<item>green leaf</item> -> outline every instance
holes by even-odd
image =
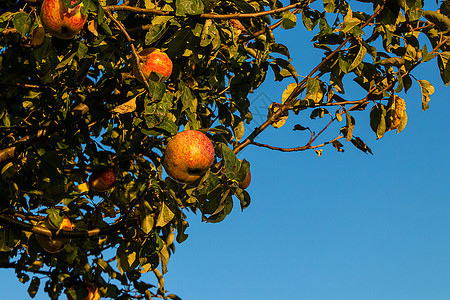
[[[347,110],[345,110],[346,118],[346,122],[345,131],[346,141],[350,141],[352,139],[354,127],[355,127],[355,121],[354,119]]]
[[[386,109],[384,105],[382,104],[377,104],[371,109],[370,114],[370,125],[372,129],[376,134],[378,139],[382,138],[387,129],[386,122]]]
[[[240,141],[242,137],[243,137],[245,132],[244,123],[243,121],[239,121],[237,125],[233,127],[233,131],[235,136],[236,141]]]
[[[284,55],[288,58],[290,58],[290,56],[289,49],[284,45],[279,43],[269,44],[269,49],[270,51]]]
[[[353,15],[352,11],[350,7],[348,7],[347,13],[344,18],[344,23],[343,21],[341,30],[343,33],[347,33],[351,31],[355,26],[361,23],[361,20],[357,18],[354,18]]]
[[[405,126],[406,128],[408,118],[407,115],[406,111],[404,111],[402,116],[401,121],[398,127],[397,128],[397,134],[404,130]]]
[[[422,98],[422,111],[424,111],[428,109],[429,107],[429,101],[431,100],[430,95],[434,93],[435,90],[432,84],[426,80],[418,80],[419,83],[421,88]]]
[[[178,133],[178,127],[174,121],[168,119],[164,119],[162,123],[155,126],[157,128],[166,131],[171,134],[175,134]]]
[[[235,167],[237,162],[237,159],[235,153],[225,144],[221,143],[221,149],[222,155],[225,165],[225,176],[228,178],[232,179],[236,179],[235,171]]]
[[[189,223],[185,220],[181,221],[183,222],[178,222],[177,231],[177,235],[176,240],[178,243],[182,243],[183,242],[188,238],[188,234],[184,233],[188,226],[189,228]]]
[[[168,28],[165,23],[162,24],[160,24],[152,25],[147,32],[145,36],[145,43],[146,45],[150,45],[154,43],[160,39],[164,34],[167,30]]]
[[[281,27],[284,29],[291,29],[295,27],[296,25],[297,18],[295,14],[288,10],[283,13]]]
[[[404,58],[398,57],[390,57],[392,58],[387,58],[380,61],[380,65],[387,66],[394,66],[399,68],[400,67],[404,65],[406,61],[405,60]]]
[[[145,234],[149,234],[152,229],[153,229],[154,223],[154,219],[152,215],[153,210],[148,202],[149,201],[143,201],[139,207],[140,212],[141,226],[142,229]]]
[[[31,18],[28,14],[22,12],[17,14],[16,14],[13,19],[13,24],[16,30],[23,36],[30,32],[33,22]]]
[[[351,139],[352,144],[360,150],[364,152],[365,153],[369,152],[369,153],[373,155],[372,151],[363,141],[363,140],[358,137],[354,137],[356,138],[352,138],[352,141]]]
[[[444,34],[450,31],[450,18],[440,13],[435,11],[428,10],[423,12],[423,15],[427,20],[436,25],[440,32]]]
[[[305,27],[308,31],[312,31],[317,24],[318,22],[318,20],[311,12],[307,10],[303,10],[302,13],[302,21]]]
[[[213,215],[206,219],[207,222],[212,223],[218,223],[224,220],[227,215],[232,211],[233,205],[233,201],[232,196],[228,195],[222,199],[216,211],[218,211],[219,212],[213,214]]]
[[[348,71],[350,72],[352,70],[358,66],[363,60],[367,52],[367,48],[360,44],[359,47],[358,53],[353,61],[349,67]]]
[[[196,15],[200,14],[204,12],[204,5],[202,1],[200,0],[176,0],[176,14],[177,16]]]
[[[126,242],[122,242],[117,250],[116,257],[117,265],[118,269],[122,275],[126,272],[133,270],[139,265],[138,252],[139,254],[139,247],[136,243]]]
[[[58,209],[54,208],[50,208],[46,210],[47,215],[48,213],[48,217],[49,225],[51,226],[55,229],[58,229],[60,226],[64,218],[61,214],[61,211]]]
[[[38,291],[39,290],[40,280],[39,278],[34,276],[31,281],[28,289],[28,293],[31,298],[34,298]]]
[[[440,70],[440,71],[441,78],[443,82],[447,87],[450,83],[450,62],[449,64],[450,56],[450,51],[446,51],[438,54],[438,66]]]
[[[323,0],[323,4],[324,8],[327,13],[331,13],[335,11],[336,7],[335,2],[335,0]]]
[[[168,249],[166,245],[164,245],[160,252],[158,254],[160,258],[161,262],[161,266],[162,272],[163,274],[167,273],[167,265],[169,261],[170,253],[169,255]]]
[[[160,212],[157,219],[155,227],[163,227],[169,223],[174,217],[175,215],[165,203],[166,202],[162,202],[161,209],[160,207]]]
[[[235,194],[240,201],[241,210],[243,211],[246,208],[250,205],[251,199],[249,193],[244,189],[242,189],[238,188],[235,193]]]
[[[410,1],[406,1],[407,7],[406,11],[408,18],[409,21],[412,22],[419,20],[423,13],[422,2],[422,0],[408,0]]]
[[[325,114],[329,114],[329,113],[326,109],[322,108],[317,108],[313,110],[310,116],[311,119],[316,119],[317,117],[322,118],[323,118]]]

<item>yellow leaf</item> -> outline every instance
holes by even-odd
[[[285,123],[288,117],[288,111],[285,111],[282,115],[275,120],[273,121],[271,125],[275,128],[279,128],[283,126]],[[273,102],[269,107],[268,118],[271,118],[273,114],[274,114],[280,109],[280,105],[281,104]]]
[[[119,114],[123,114],[135,111],[136,109],[136,98],[134,98],[118,106],[111,110],[111,112]]]
[[[89,191],[89,188],[88,183],[85,183],[78,185],[77,188],[79,192],[84,193]]]
[[[96,22],[94,21],[96,20],[92,20],[88,22],[88,30],[97,37],[98,37],[97,26]]]
[[[289,96],[297,86],[297,84],[295,83],[291,83],[291,85],[290,83],[284,91],[283,90],[282,97],[282,104],[283,102],[283,105]]]

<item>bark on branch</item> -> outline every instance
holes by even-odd
[[[52,230],[42,226],[30,224],[19,220],[8,215],[4,214],[0,214],[0,224],[1,224],[25,231],[49,237],[72,238],[85,238],[98,236],[112,233],[117,232],[124,228],[137,224],[140,220],[134,219],[121,221],[115,224],[104,227],[87,230],[75,230],[71,231],[61,230]]]
[[[305,0],[303,1],[288,5],[287,6],[271,10],[254,13],[245,13],[223,14],[203,13],[197,16],[201,18],[212,19],[228,19],[251,18],[260,17],[282,12],[299,7],[306,6],[315,1],[316,0]],[[102,8],[106,11],[112,12],[113,11],[126,11],[145,14],[166,15],[174,15],[174,13],[170,11],[163,11],[156,9],[149,9],[134,7],[132,6],[120,5],[103,6]]]

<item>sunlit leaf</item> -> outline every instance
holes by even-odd
[[[154,226],[159,227],[163,227],[169,223],[174,217],[175,215],[165,203],[166,202],[162,202],[159,214],[157,218],[156,225]]]
[[[424,111],[428,109],[429,107],[429,101],[431,100],[430,95],[432,95],[434,93],[435,89],[434,89],[433,85],[426,80],[418,80],[419,83],[421,88],[422,98],[422,111]]]

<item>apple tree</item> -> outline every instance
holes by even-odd
[[[250,205],[250,196],[245,189],[251,163],[235,156],[245,147],[256,146],[279,151],[315,150],[319,155],[324,147],[333,147],[340,152],[354,146],[366,153],[373,153],[362,137],[354,136],[355,114],[364,116],[378,139],[394,131],[401,132],[407,124],[407,104],[400,96],[413,85],[421,86],[423,111],[428,109],[434,85],[412,73],[422,62],[436,63],[445,85],[450,84],[450,0],[426,4],[419,0],[331,0],[315,1],[239,0],[235,1],[205,0],[1,0],[0,9],[0,267],[13,269],[19,281],[27,284],[31,298],[42,288],[53,300],[65,293],[69,299],[97,299],[101,297],[119,299],[180,299],[164,289],[164,276],[176,242],[181,243],[187,239],[187,211],[198,213],[204,222],[222,222],[237,203],[242,210]],[[179,132],[185,130],[200,132],[212,142],[215,155],[194,181],[186,183],[166,175],[163,164],[167,143]],[[317,66],[300,75],[286,45],[277,42],[277,33],[288,29],[293,37],[300,28],[310,33],[309,47],[315,47]],[[249,132],[243,129],[253,119],[249,97],[268,78],[274,78],[285,90],[267,109],[267,120]],[[280,129],[288,118],[296,118],[294,129],[304,131],[309,136],[304,145],[282,148],[257,141],[258,135],[270,126]],[[155,49],[169,57],[171,72],[155,69],[145,75],[146,54]],[[316,120],[327,118],[326,126],[303,126],[305,118]],[[346,99],[345,89],[350,87],[361,95],[356,99]],[[146,282],[140,277],[149,271],[155,274],[154,282]],[[334,139],[324,139],[324,131],[333,133]]]

